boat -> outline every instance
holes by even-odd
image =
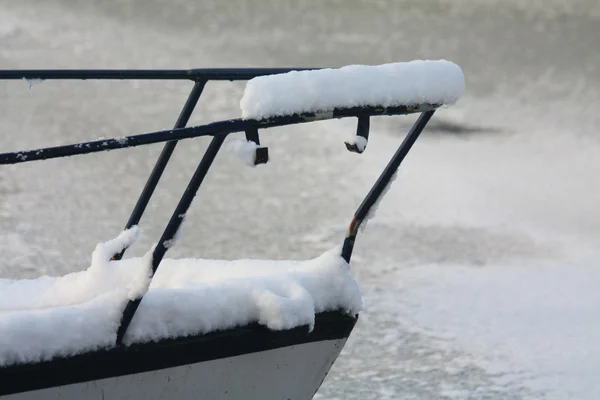
[[[444,60],[420,60],[376,66],[351,65],[339,68],[267,68],[164,70],[0,70],[0,80],[188,80],[194,84],[173,128],[128,136],[0,154],[1,165],[16,164],[124,149],[163,142],[163,149],[122,232],[115,238],[96,246],[89,269],[63,276],[24,280],[0,280],[0,398],[8,400],[45,399],[218,399],[305,400],[313,398],[344,347],[357,322],[362,305],[359,286],[351,275],[350,261],[360,226],[369,219],[395,176],[397,170],[437,109],[456,102],[464,90],[464,77],[458,65]],[[346,236],[340,246],[306,261],[165,259],[166,252],[176,244],[178,231],[204,179],[229,134],[242,133],[246,138],[237,143],[241,155],[253,167],[269,163],[269,149],[261,144],[259,135],[271,128],[345,118],[357,118],[356,134],[344,143],[347,150],[361,155],[367,148],[371,118],[415,114],[420,115],[352,217]],[[158,242],[142,257],[125,258],[126,251],[136,240],[146,207],[179,141],[201,137],[211,139]],[[211,81],[247,81],[241,104],[242,117],[195,126],[186,126],[207,83]],[[17,299],[11,293],[26,293]]]

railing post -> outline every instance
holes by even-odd
[[[358,230],[363,220],[367,217],[370,210],[377,202],[402,162],[425,127],[433,115],[436,110],[430,110],[422,113],[409,132],[388,164],[361,204],[356,211],[349,228],[347,236],[344,241],[341,255],[346,262],[350,262],[353,249]]]
[[[173,240],[197,192],[225,139],[228,135],[223,134],[214,136],[204,155],[183,194],[174,212],[157,245],[154,250],[152,258],[152,277],[156,271],[166,252],[170,246],[165,245]],[[120,326],[117,332],[117,345],[121,344],[128,327],[142,299],[142,297],[128,302],[124,310]]]

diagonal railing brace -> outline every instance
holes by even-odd
[[[341,256],[349,263],[350,261],[358,230],[361,224],[368,215],[372,207],[378,202],[400,165],[427,124],[436,110],[431,110],[422,113],[411,129],[386,167],[372,188],[356,211],[349,228],[348,234],[344,241]]]

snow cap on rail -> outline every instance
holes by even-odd
[[[243,119],[263,119],[272,117],[306,113],[328,112],[334,109],[356,107],[380,107],[411,106],[423,104],[452,105],[460,98],[465,88],[465,80],[461,68],[454,63],[444,60],[413,60],[415,61],[392,63],[374,66],[362,65],[351,65],[336,69],[326,69],[307,71],[293,71],[288,73],[257,77],[248,81],[240,103]]]

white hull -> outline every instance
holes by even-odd
[[[307,400],[312,398],[344,346],[346,339],[337,339],[302,344],[237,356],[153,371],[15,394],[3,396],[1,400],[85,400],[89,399],[110,400],[237,400],[245,399],[256,400]]]

